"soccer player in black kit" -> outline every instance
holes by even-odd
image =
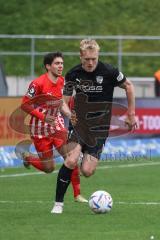
[[[135,116],[135,97],[133,84],[116,68],[109,64],[99,61],[99,52],[100,48],[97,42],[92,39],[85,39],[80,42],[80,56],[81,64],[74,67],[67,73],[65,77],[64,100],[68,103],[70,96],[74,95],[75,101],[75,110],[77,118],[77,124],[73,127],[73,131],[71,132],[66,154],[65,161],[60,170],[57,179],[57,183],[55,203],[51,213],[63,213],[64,197],[65,193],[70,183],[71,174],[78,161],[81,154],[83,153],[83,156],[81,166],[81,171],[85,177],[91,176],[95,171],[98,163],[99,157],[102,151],[105,141],[108,136],[110,122],[114,88],[117,86],[125,90],[128,104],[126,123],[130,131],[137,127]]]

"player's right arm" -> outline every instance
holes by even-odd
[[[41,112],[39,106],[43,104],[48,100],[45,98],[49,97],[44,95],[41,93],[41,87],[36,81],[32,81],[28,89],[26,94],[25,95],[22,99],[22,103],[21,106],[22,110],[26,112],[32,116],[33,116],[39,119],[44,122],[44,121],[50,124],[50,125],[54,125],[54,123],[55,119],[51,116],[46,116],[44,112],[42,110]]]
[[[22,99],[22,103],[21,106],[22,110],[26,112],[32,116],[33,116],[43,121],[44,121],[45,116],[43,112],[40,112],[35,106],[37,105],[38,107],[38,102],[39,98],[38,96],[40,93],[40,86],[34,81],[32,81],[28,88],[27,92]]]

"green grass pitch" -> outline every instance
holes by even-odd
[[[81,187],[83,195],[88,198],[95,190],[106,190],[111,194],[114,202],[111,212],[107,214],[96,214],[92,213],[87,204],[75,203],[73,199],[72,189],[70,186],[65,198],[64,214],[59,215],[54,215],[50,213],[53,203],[54,198],[57,173],[47,174],[37,174],[38,172],[33,169],[29,170],[22,168],[6,169],[0,172],[0,240],[54,240],[96,240],[100,239],[117,240],[150,240],[154,235],[154,240],[160,239],[160,162],[158,159],[148,160],[143,160],[136,161],[128,161],[106,162],[100,163],[95,175],[89,178],[81,177]],[[24,177],[23,173],[31,174],[25,176]]]

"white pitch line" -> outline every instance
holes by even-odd
[[[6,174],[0,175],[0,178],[3,178],[16,177],[31,176],[32,175],[41,175],[46,173],[42,172],[32,172],[30,173],[24,173],[10,174]],[[57,170],[52,173],[56,173],[59,171]]]
[[[124,164],[112,166],[101,166],[97,167],[97,169],[101,169],[112,168],[127,168],[132,167],[130,168],[135,167],[140,167],[154,165],[160,165],[160,162],[147,162],[149,163],[144,163],[130,164]]]
[[[112,166],[100,166],[96,168],[102,170],[105,169],[120,168],[127,168],[138,167],[149,166],[156,165],[160,165],[160,162],[149,162],[147,163],[140,163],[130,164],[132,163],[128,164],[123,164]],[[46,174],[43,172],[33,172],[29,173],[24,173],[10,174],[6,174],[0,175],[0,178],[18,177],[29,176],[33,175],[37,175]],[[59,171],[57,170],[52,173],[56,173]]]
[[[117,204],[124,205],[122,204],[127,205],[160,205],[160,202],[115,202],[115,204]]]
[[[53,202],[49,201],[37,200],[33,201],[27,200],[21,201],[5,200],[0,200],[0,204],[50,204]],[[121,201],[117,202],[114,202],[114,205],[160,205],[160,202],[128,202]]]
[[[0,204],[34,204],[32,203],[37,204],[41,204],[52,203],[49,201],[44,201],[40,200],[32,201],[28,200],[20,201],[6,200],[0,200]]]
[[[45,173],[41,172],[32,172],[30,173],[22,173],[12,174],[8,174],[0,175],[1,179],[2,178],[8,177],[6,178],[11,177],[20,177],[34,175],[40,175]]]

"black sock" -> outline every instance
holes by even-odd
[[[73,170],[71,169],[70,169],[63,164],[59,171],[57,178],[56,195],[55,201],[58,202],[63,202],[64,198],[64,196],[69,185],[70,184],[71,176]]]

